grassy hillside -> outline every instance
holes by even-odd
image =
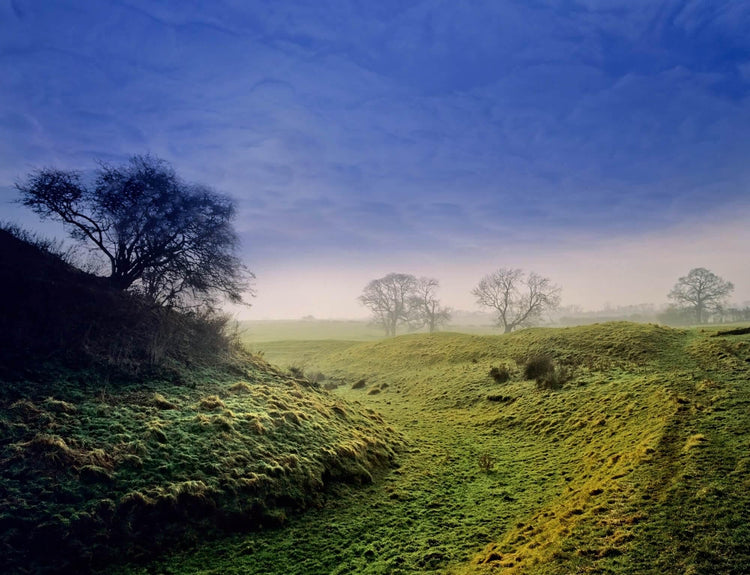
[[[321,505],[332,487],[340,483],[370,484],[374,475],[391,465],[401,439],[378,414],[328,393],[304,378],[290,376],[241,350],[222,331],[223,317],[166,309],[142,296],[113,290],[100,279],[69,266],[48,249],[0,229],[0,277],[5,297],[0,300],[0,559],[0,573],[81,573],[93,569],[112,570],[111,562],[138,561],[175,548],[182,548],[232,532],[279,526],[300,510]]]
[[[400,459],[400,468],[364,491],[341,493],[338,502],[290,522],[286,529],[208,545],[195,554],[172,556],[158,567],[184,573],[632,573],[747,573],[750,563],[750,335],[715,336],[710,332],[618,323],[571,328],[526,330],[506,336],[485,337],[457,334],[413,335],[328,351],[308,360],[310,368],[350,382],[336,392],[383,413],[385,421],[404,433],[409,449]],[[529,359],[550,358],[554,371],[536,381],[524,375]],[[508,369],[510,380],[501,383],[489,375],[492,367]]]
[[[290,367],[310,372],[310,363],[317,358],[362,342],[382,339],[381,330],[363,320],[311,320],[269,320],[241,321],[238,326],[238,334],[244,346],[252,352],[262,356],[271,363],[286,369]]]
[[[186,382],[152,381],[112,385],[81,373],[59,373],[55,383],[42,386],[33,382],[3,382],[0,397],[0,540],[4,549],[0,563],[3,572],[16,569],[86,570],[115,559],[143,557],[228,530],[245,530],[284,524],[287,514],[321,503],[325,486],[336,480],[367,484],[377,470],[390,464],[399,437],[376,413],[358,409],[308,383],[281,374],[256,359],[237,365],[232,373],[210,370],[194,373],[195,380]]]

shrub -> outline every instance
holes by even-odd
[[[290,365],[288,368],[289,373],[294,377],[300,379],[304,379],[305,375],[304,373],[304,369],[302,367],[294,365]]]
[[[489,374],[495,382],[499,383],[503,383],[507,382],[510,378],[510,373],[506,365],[498,367],[491,367]]]
[[[352,389],[363,389],[366,385],[366,380],[364,379],[360,379],[352,385]]]
[[[550,356],[546,355],[537,355],[529,358],[526,362],[524,368],[524,375],[525,379],[532,379],[536,381],[537,389],[544,389],[553,390],[560,389],[565,383],[571,379],[571,375],[568,369],[564,366],[556,365]]]
[[[546,376],[550,373],[554,371],[554,365],[551,357],[547,355],[537,355],[529,358],[524,367],[524,378],[528,380],[537,380]]]
[[[556,390],[561,388],[571,377],[568,369],[564,366],[553,366],[553,369],[542,376],[536,379],[537,388],[540,389]]]

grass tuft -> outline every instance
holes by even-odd
[[[226,408],[226,405],[222,399],[216,395],[209,395],[211,396],[201,397],[199,404],[199,409],[205,411],[213,411]]]
[[[239,381],[229,386],[228,390],[235,394],[247,394],[251,393],[252,389],[250,385],[246,382],[242,381]]]
[[[152,397],[152,403],[155,407],[159,409],[166,410],[178,409],[178,406],[174,403],[166,399],[161,393],[155,392]]]
[[[496,462],[496,460],[492,455],[487,453],[484,453],[479,456],[478,461],[479,469],[485,472],[489,472],[493,470]]]
[[[493,366],[489,372],[489,376],[497,383],[505,383],[510,379],[511,375],[509,370],[507,366],[503,365],[499,367]]]
[[[704,446],[708,440],[705,435],[700,433],[689,436],[685,444],[682,449],[684,451],[688,451],[696,447]]]

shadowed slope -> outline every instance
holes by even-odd
[[[353,407],[301,380],[294,380],[257,361],[245,364],[242,375],[210,371],[200,374],[201,379],[186,387],[163,382],[146,382],[114,388],[80,373],[60,374],[57,385],[35,394],[33,383],[5,385],[0,405],[0,478],[0,518],[2,543],[7,546],[1,560],[6,570],[26,566],[85,569],[118,557],[141,557],[222,529],[250,529],[284,523],[285,515],[319,502],[325,485],[333,481],[369,483],[373,472],[391,463],[399,439],[377,414]]]
[[[303,378],[292,377],[239,349],[211,317],[176,312],[102,286],[100,280],[64,264],[55,255],[0,231],[0,280],[8,297],[0,303],[3,321],[0,387],[0,570],[4,573],[83,572],[127,559],[145,559],[174,547],[184,547],[225,532],[282,525],[288,515],[320,504],[329,485],[343,481],[359,485],[371,483],[373,474],[392,464],[401,438],[373,411],[346,403]]]

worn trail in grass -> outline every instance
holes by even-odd
[[[148,570],[178,573],[742,573],[750,569],[750,416],[750,337],[713,337],[708,333],[630,324],[608,324],[560,330],[529,330],[508,336],[484,337],[455,334],[421,335],[349,346],[308,358],[309,367],[350,383],[335,392],[381,412],[387,422],[403,433],[408,447],[400,456],[400,466],[365,488],[339,487],[322,507],[291,520],[286,527],[214,542],[191,554],[171,556]],[[549,356],[565,375],[561,389],[545,389],[522,376],[524,361],[541,354]],[[507,367],[511,380],[500,384],[487,375],[491,366]],[[363,389],[351,389],[351,382],[366,380]]]
[[[161,565],[167,572],[246,573],[391,573],[439,572],[448,564],[465,562],[498,534],[513,526],[527,509],[543,503],[562,491],[564,480],[558,472],[561,462],[549,456],[543,442],[530,444],[521,438],[500,437],[474,426],[465,426],[466,412],[460,408],[448,413],[397,405],[380,405],[387,418],[400,422],[409,446],[401,458],[402,466],[384,475],[372,486],[358,488],[340,487],[325,506],[290,521],[285,528],[232,538],[212,545],[193,555],[172,558]],[[493,470],[481,470],[478,463],[481,454],[490,454],[494,461]],[[528,473],[529,464],[534,465],[535,473]]]

